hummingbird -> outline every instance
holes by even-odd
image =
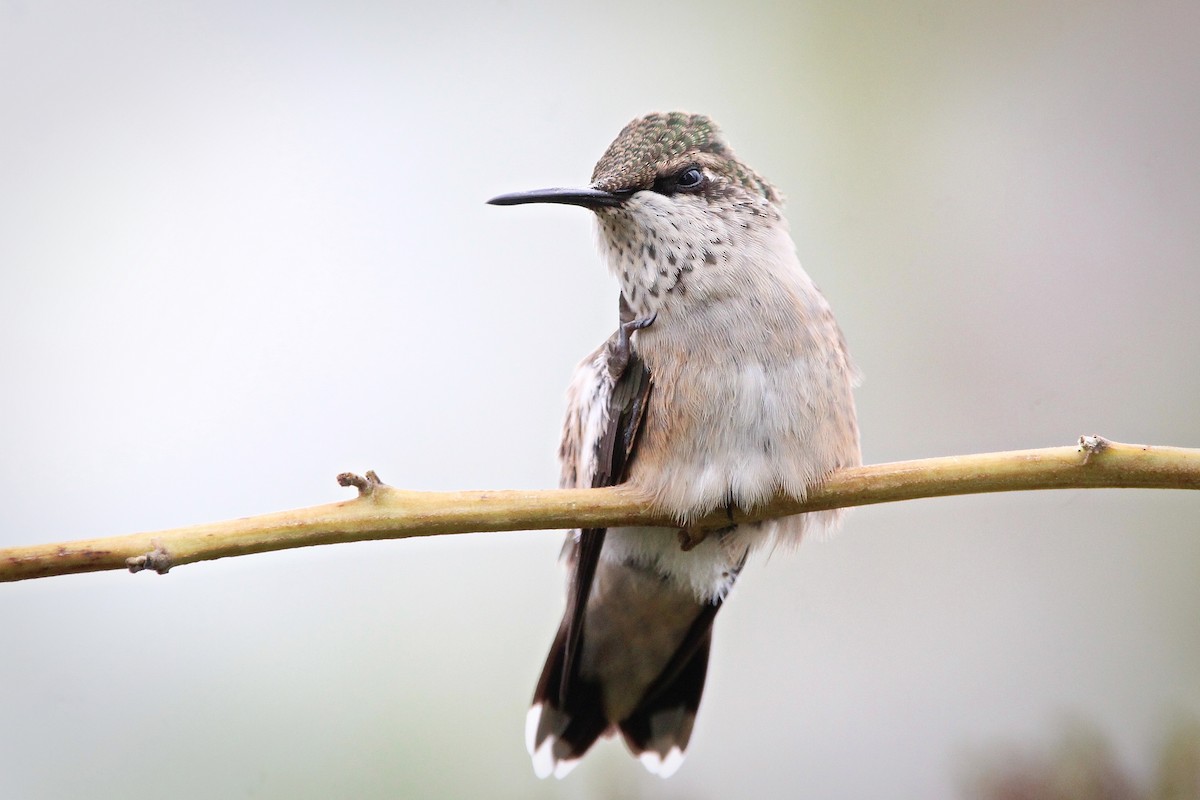
[[[806,529],[834,527],[841,512],[825,511],[736,525],[733,510],[751,510],[781,493],[799,500],[836,470],[862,463],[852,388],[858,378],[830,305],[800,265],[776,188],[736,156],[715,124],[706,116],[675,112],[650,114],[629,122],[597,162],[589,185],[500,195],[489,204],[557,203],[581,206],[595,213],[600,253],[620,287],[617,330],[577,366],[567,390],[568,407],[559,452],[562,488],[585,488],[623,484],[678,522],[675,528],[627,527],[570,531],[562,553],[570,574],[565,610],[526,718],[526,743],[538,777],[564,777],[600,737],[618,734],[649,771],[667,778],[679,768],[689,743],[706,678],[714,620],[752,551],[798,543]],[[712,530],[694,524],[716,510],[727,509],[729,524]]]

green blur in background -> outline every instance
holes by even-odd
[[[586,182],[594,162],[625,123],[646,111],[682,109],[713,115],[741,157],[781,187],[802,261],[833,303],[865,380],[857,396],[867,462],[1073,443],[1084,432],[1124,441],[1200,446],[1200,53],[1196,2],[720,3],[98,3],[0,1],[0,482],[0,547],[149,530],[347,499],[335,473],[374,468],[391,484],[411,489],[552,488],[564,390],[573,365],[616,326],[616,287],[599,261],[587,212],[555,206],[515,214],[483,205],[498,192]],[[718,622],[709,680],[687,763],[666,783],[649,775],[613,741],[600,745],[565,782],[537,782],[523,747],[524,712],[563,606],[556,533],[488,534],[293,551],[186,566],[166,576],[103,573],[0,586],[0,798],[594,798],[969,797],[998,752],[1045,752],[1077,725],[1092,731],[1139,792],[1151,789],[1173,726],[1200,717],[1200,496],[1166,491],[1069,491],[940,499],[855,510],[838,537],[752,561]]]

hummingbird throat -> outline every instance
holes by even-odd
[[[643,317],[661,310],[706,303],[714,290],[736,278],[745,253],[761,252],[773,246],[780,215],[767,200],[724,204],[701,197],[688,197],[683,203],[677,198],[664,198],[649,192],[639,192],[618,209],[603,209],[598,215],[600,249],[611,271],[619,281],[624,298],[636,316]]]

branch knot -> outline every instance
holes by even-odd
[[[165,547],[157,540],[152,540],[153,550],[144,554],[126,559],[126,565],[131,573],[136,573],[150,568],[159,574],[167,574],[173,565],[172,557]]]
[[[347,487],[353,486],[358,490],[360,498],[372,495],[377,488],[386,486],[373,470],[368,470],[363,477],[353,473],[347,472],[339,474],[336,478],[340,486]]]
[[[1083,464],[1087,464],[1093,455],[1097,455],[1108,449],[1111,443],[1106,439],[1098,435],[1084,435],[1079,437],[1079,451],[1084,453]]]

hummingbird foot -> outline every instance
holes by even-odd
[[[734,506],[729,502],[724,509],[731,524],[716,528],[705,528],[701,527],[689,528],[682,528],[677,531],[677,535],[682,551],[686,552],[691,550],[701,543],[711,534],[721,538],[736,529],[737,525],[733,524],[734,516]]]
[[[711,535],[721,538],[736,529],[737,525],[731,525],[719,528],[682,528],[677,531],[677,536],[682,551],[686,552],[690,551],[707,539]]]
[[[693,549],[707,538],[709,531],[704,528],[682,528],[677,531],[677,535],[680,545],[682,551],[687,552]]]
[[[378,487],[388,487],[373,470],[368,470],[363,477],[349,472],[338,474],[337,479],[339,485],[346,487],[353,486],[358,490],[360,498],[371,495]]]
[[[619,379],[624,373],[629,363],[632,353],[631,336],[633,332],[647,328],[654,322],[657,316],[656,312],[647,317],[639,318],[621,324],[617,332],[615,341],[610,339],[608,349],[608,367],[609,373],[613,380]]]

